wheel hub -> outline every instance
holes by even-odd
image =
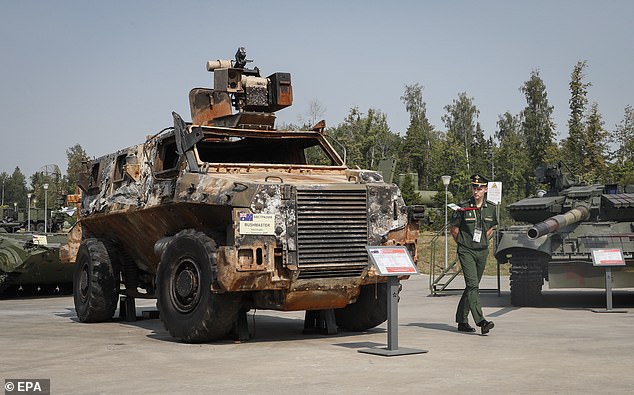
[[[89,286],[89,278],[87,265],[83,265],[80,275],[79,282],[79,287],[80,295],[83,302],[87,299]]]
[[[190,270],[184,270],[179,273],[176,282],[176,292],[180,298],[184,298],[191,297],[195,290],[197,286],[196,284],[197,280],[195,274]]]
[[[179,311],[183,313],[189,313],[195,308],[199,301],[201,296],[201,292],[200,279],[201,275],[200,270],[196,263],[188,259],[184,259],[177,267],[173,279],[171,289],[171,297],[174,307]]]

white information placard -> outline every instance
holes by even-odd
[[[496,204],[500,204],[502,199],[502,182],[488,182],[487,200],[488,200]]]
[[[625,266],[625,262],[622,253],[621,249],[592,249],[593,266],[600,266],[604,267],[611,266]]]
[[[256,235],[275,235],[275,214],[263,214],[243,213],[239,213],[239,232],[242,236],[247,234]]]
[[[371,259],[378,271],[380,275],[389,276],[410,275],[419,274],[405,246],[367,246],[366,248]]]
[[[48,245],[47,240],[47,236],[45,235],[33,235],[33,244],[36,245],[40,245],[44,246]]]

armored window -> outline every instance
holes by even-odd
[[[100,187],[100,182],[99,184],[101,173],[101,160],[92,164],[90,171],[90,175],[88,185],[88,192],[92,194],[98,191]]]
[[[199,142],[196,147],[201,161],[211,163],[228,163],[245,164],[252,163],[301,165],[310,164],[325,164],[332,165],[332,161],[322,149],[317,140],[311,139],[287,138],[256,138],[247,137],[243,138],[216,139],[212,138]],[[306,153],[309,148],[309,154]]]
[[[157,159],[155,165],[155,169],[158,174],[165,174],[177,170],[179,162],[179,156],[177,152],[177,148],[175,140],[173,138],[164,140],[160,143],[157,152]]]
[[[126,156],[124,153],[123,155],[119,155],[116,160],[114,172],[113,176],[113,180],[114,182],[118,182],[123,181],[124,177],[124,168]]]

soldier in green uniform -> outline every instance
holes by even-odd
[[[469,311],[477,326],[479,326],[482,334],[486,334],[494,327],[494,323],[484,318],[479,297],[479,284],[484,271],[488,255],[488,241],[495,225],[497,226],[496,205],[486,199],[488,180],[479,174],[474,174],[471,178],[471,185],[472,197],[465,201],[460,203],[460,209],[455,210],[450,221],[452,235],[457,244],[457,253],[464,277],[465,288],[456,311],[456,321],[458,325],[458,330],[464,332],[475,332],[475,328],[471,327],[468,322]]]

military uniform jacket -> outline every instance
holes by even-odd
[[[483,249],[488,248],[488,239],[486,235],[488,230],[497,224],[496,205],[489,201],[485,200],[480,209],[476,209],[475,201],[473,197],[459,204],[461,208],[453,212],[450,222],[450,226],[456,226],[460,229],[457,239],[458,244],[470,249]],[[475,229],[480,229],[482,233],[479,242],[473,241]]]

